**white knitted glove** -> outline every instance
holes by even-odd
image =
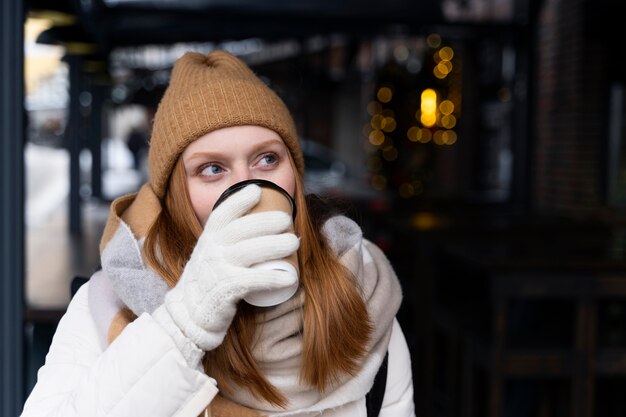
[[[212,212],[177,285],[167,293],[164,304],[155,311],[154,316],[172,336],[191,366],[197,366],[202,352],[194,351],[184,339],[188,339],[203,351],[209,351],[221,344],[235,314],[238,302],[252,291],[278,289],[292,285],[297,278],[284,271],[251,268],[254,264],[287,257],[298,249],[299,241],[295,234],[286,232],[292,223],[288,213],[273,211],[245,214],[261,200],[261,189],[256,185],[249,185],[231,196]],[[185,336],[182,340],[180,332]]]

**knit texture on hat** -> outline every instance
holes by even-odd
[[[279,134],[287,146],[300,174],[304,174],[304,164],[302,154],[293,120],[285,104],[263,81],[259,79],[243,61],[224,51],[214,51],[205,56],[199,53],[191,52],[187,53],[176,62],[172,71],[170,83],[160,103],[155,116],[150,144],[149,159],[150,183],[156,195],[162,199],[175,162],[189,143],[210,132],[221,128],[244,125],[256,125],[268,128]]]

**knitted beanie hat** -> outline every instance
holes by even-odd
[[[155,116],[149,150],[149,170],[151,187],[158,198],[163,198],[174,164],[187,145],[209,132],[226,127],[245,125],[258,125],[272,130],[279,134],[286,145],[300,174],[304,173],[303,157],[293,119],[283,101],[261,80],[252,71],[243,61],[224,51],[214,51],[206,55],[189,51],[177,61],[173,68],[169,85],[160,103]]]

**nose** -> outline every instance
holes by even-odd
[[[247,180],[252,179],[253,177],[251,172],[249,168],[247,167],[238,167],[234,172],[232,177],[233,181],[233,184]]]

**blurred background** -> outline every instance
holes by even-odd
[[[361,224],[367,237],[385,250],[403,284],[404,303],[398,316],[411,350],[417,415],[439,417],[626,416],[626,165],[624,25],[619,0],[309,0],[294,2],[283,0],[3,0],[0,96],[2,281],[1,407],[3,416],[18,415],[42,365],[57,323],[71,299],[73,278],[90,276],[99,266],[98,244],[111,199],[136,190],[146,178],[146,152],[153,114],[167,84],[173,62],[186,51],[227,50],[242,58],[283,98],[295,118],[305,154],[307,190],[323,196]]]

